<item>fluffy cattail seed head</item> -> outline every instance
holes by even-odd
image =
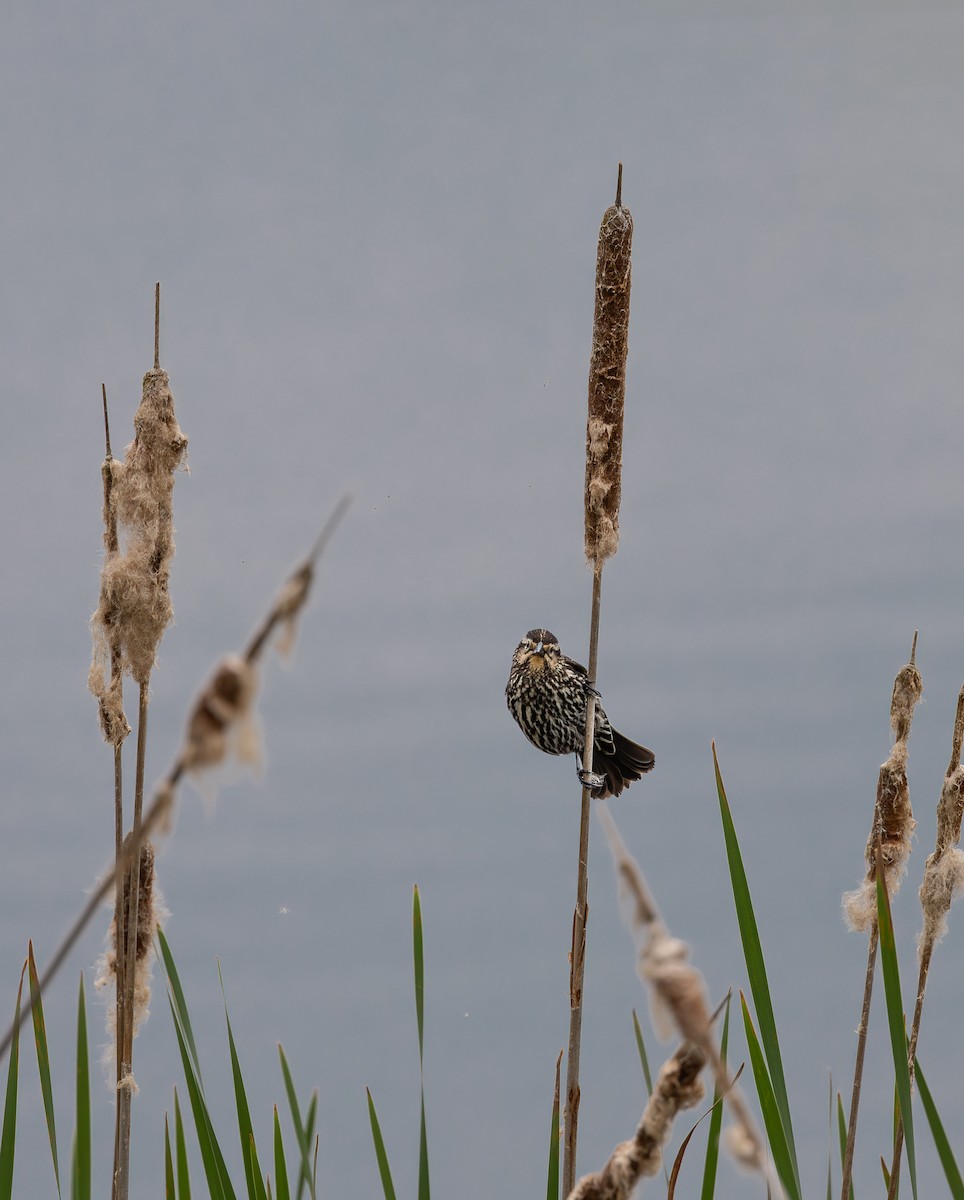
[[[590,565],[598,572],[606,560],[614,555],[618,546],[623,426],[631,284],[632,215],[621,203],[621,164],[617,203],[607,208],[601,223],[597,254],[594,321],[589,380],[589,398],[586,445],[585,520],[585,554]]]
[[[684,1042],[662,1067],[633,1139],[618,1144],[601,1172],[581,1177],[568,1200],[629,1200],[641,1178],[658,1175],[662,1164],[662,1148],[670,1136],[676,1116],[682,1111],[698,1104],[706,1093],[700,1075],[706,1063],[706,1056],[699,1047]]]
[[[123,464],[109,457],[105,464],[105,501],[106,555],[102,570],[99,605],[92,618],[94,653],[88,684],[99,703],[102,730],[106,739],[117,746],[129,730],[120,702],[118,674],[124,671],[140,684],[147,684],[161,638],[173,615],[169,592],[170,564],[174,553],[173,498],[173,472],[182,464],[188,440],[177,424],[167,373],[157,367],[144,376],[142,400],[135,416],[135,439],[127,449]]]

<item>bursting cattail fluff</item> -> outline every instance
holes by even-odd
[[[585,555],[596,572],[615,554],[618,546],[623,426],[631,283],[632,215],[621,203],[621,166],[616,203],[607,209],[602,219],[598,241],[593,332],[589,379],[589,396],[586,447],[585,516]]]
[[[92,619],[94,651],[88,686],[100,703],[102,728],[106,738],[116,744],[127,734],[116,677],[107,682],[106,666],[111,656],[120,654],[122,669],[140,684],[146,684],[155,660],[158,644],[173,615],[169,592],[170,564],[174,554],[173,473],[183,463],[188,441],[178,425],[167,373],[156,367],[144,376],[142,400],[135,416],[135,438],[127,450],[124,462],[109,458],[104,466],[111,479],[105,482],[105,528],[119,528],[120,538],[108,543],[101,578],[100,601]]]
[[[151,975],[153,960],[153,940],[159,926],[167,914],[156,880],[154,848],[149,841],[141,846],[139,858],[138,909],[135,952],[133,1026],[134,1036],[148,1016],[151,996]],[[116,921],[112,919],[108,932],[108,947],[99,962],[95,986],[100,989],[116,985],[118,955],[123,948],[118,946]],[[115,1005],[109,1004],[107,1015],[108,1030],[112,1035],[107,1054],[113,1056],[116,1013]],[[126,872],[123,890],[123,905],[126,912],[130,902],[130,875]],[[132,834],[128,834],[124,844],[125,852],[130,852]]]

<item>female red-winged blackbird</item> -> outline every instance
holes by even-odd
[[[626,786],[653,768],[655,760],[652,752],[627,738],[613,728],[599,702],[595,706],[593,772],[587,777],[582,770],[587,701],[590,694],[600,695],[590,682],[585,668],[561,653],[557,639],[547,629],[532,629],[515,650],[506,691],[508,709],[530,742],[546,753],[556,755],[576,753],[579,779],[597,799],[619,795]]]

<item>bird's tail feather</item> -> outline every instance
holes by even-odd
[[[655,757],[651,751],[612,729],[612,735],[615,751],[614,755],[603,755],[597,746],[594,752],[593,770],[605,776],[605,782],[600,787],[593,789],[591,794],[597,798],[606,798],[610,796],[618,796],[628,784],[641,778],[643,774],[653,769],[655,762]]]

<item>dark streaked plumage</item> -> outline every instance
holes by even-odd
[[[583,666],[561,653],[557,639],[547,629],[532,629],[515,650],[505,696],[509,710],[530,742],[546,753],[556,755],[576,753],[580,777],[585,734],[587,700],[594,689]],[[627,738],[612,727],[603,709],[597,701],[595,712],[593,767],[594,780],[586,780],[594,797],[603,798],[619,795],[626,786],[653,768],[655,759],[652,752]]]

